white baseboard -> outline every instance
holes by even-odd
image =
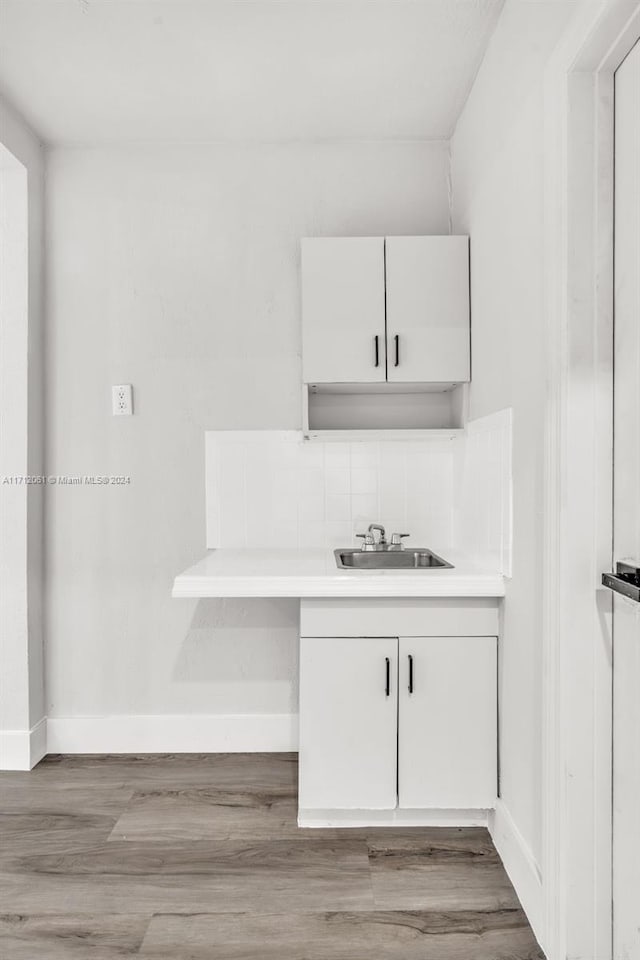
[[[298,809],[298,826],[306,828],[393,827],[424,827],[431,826],[448,827],[487,826],[490,811],[483,809],[404,809],[397,808],[388,810],[364,809]]]
[[[46,719],[42,718],[31,730],[10,730],[0,731],[0,770],[27,771],[32,769],[43,757],[47,751],[47,730]]]
[[[542,881],[540,869],[530,849],[521,834],[504,802],[499,798],[494,811],[489,814],[489,829],[492,839],[535,935],[539,943],[544,947],[544,932],[542,924],[544,914]]]
[[[47,724],[47,752],[72,754],[157,753],[286,752],[298,750],[298,714],[249,714],[245,715],[118,715],[98,717],[49,718]]]

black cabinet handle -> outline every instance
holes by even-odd
[[[385,686],[385,693],[386,697],[390,697],[390,658],[386,656],[385,661],[386,665],[385,672],[386,677]]]
[[[409,694],[412,694],[414,690],[414,679],[413,656],[408,654],[409,681],[408,684],[408,688]]]
[[[375,360],[374,367],[379,367],[379,337],[377,334],[374,338]]]
[[[397,333],[394,338],[395,346],[395,361],[394,366],[397,367],[399,366],[399,336]]]

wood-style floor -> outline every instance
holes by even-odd
[[[49,757],[30,773],[0,774],[0,955],[3,960],[110,960],[126,957],[165,960],[532,960],[543,957],[489,837],[484,829],[299,830],[296,825],[296,757],[292,755],[232,755],[128,757]]]

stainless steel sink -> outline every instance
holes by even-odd
[[[380,570],[452,568],[452,565],[426,548],[408,548],[401,550],[386,550],[364,551],[358,548],[352,548],[334,550],[337,566],[341,569]]]

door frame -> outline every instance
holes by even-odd
[[[544,548],[542,862],[544,913],[541,940],[549,960],[612,960],[612,809],[611,805],[612,761],[612,597],[600,584],[600,574],[612,564],[613,369],[613,73],[640,35],[640,8],[635,0],[609,0],[584,6],[551,59],[545,75],[545,108],[544,151],[545,313],[549,379],[546,410]]]

